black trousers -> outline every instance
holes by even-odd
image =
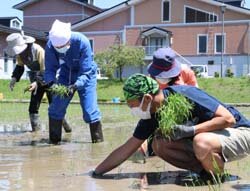
[[[43,96],[45,92],[48,99],[49,104],[50,104],[52,100],[52,96],[51,92],[50,92],[43,87],[40,87],[38,86],[36,94],[34,96],[34,91],[31,92],[30,102],[29,107],[29,113],[32,114],[38,114],[39,112],[40,105],[43,97]]]

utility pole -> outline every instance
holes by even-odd
[[[226,9],[226,5],[223,3],[221,7],[219,8],[221,8],[222,18],[222,32],[221,39],[222,37],[221,44],[222,42],[221,47],[221,67],[220,76],[221,78],[223,77],[223,73],[224,57],[224,48],[225,50],[224,43],[224,37],[225,39],[224,30],[224,14]]]

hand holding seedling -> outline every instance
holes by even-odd
[[[173,140],[178,140],[185,137],[189,137],[194,135],[194,127],[191,125],[180,125],[178,124],[183,124],[188,121],[191,116],[191,110],[193,109],[193,105],[183,96],[179,94],[170,94],[167,98],[165,104],[164,104],[159,108],[157,112],[159,117],[159,127],[158,132],[163,136],[167,138],[169,138],[169,137]]]
[[[194,136],[195,131],[195,127],[194,126],[180,125],[176,125],[171,129],[173,129],[170,135],[170,138],[175,141],[180,139]]]
[[[37,82],[34,82],[32,83],[24,89],[24,93],[28,91],[30,92],[34,91],[34,93],[35,95],[38,87]]]

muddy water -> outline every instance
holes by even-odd
[[[0,125],[5,129],[10,129],[7,131],[3,130],[0,134],[0,190],[17,190],[40,191],[44,190],[49,191],[60,190],[107,191],[115,191],[152,190],[159,191],[172,190],[176,191],[181,190],[226,190],[224,191],[233,190],[250,191],[250,159],[249,157],[236,162],[228,163],[226,168],[231,175],[239,175],[240,179],[228,182],[218,186],[184,186],[182,180],[189,176],[189,172],[174,167],[164,162],[156,157],[146,159],[146,163],[143,163],[142,157],[133,157],[109,173],[102,179],[94,179],[89,176],[89,172],[115,148],[126,140],[130,136],[137,119],[130,118],[130,114],[125,107],[117,106],[121,108],[101,106],[103,117],[105,143],[91,144],[88,125],[82,123],[79,117],[79,111],[72,109],[72,113],[68,112],[69,121],[73,127],[73,132],[70,134],[63,133],[63,140],[61,145],[52,145],[48,144],[48,130],[46,118],[42,118],[43,126],[42,131],[35,133],[25,132],[29,127],[29,123],[24,120],[6,123],[6,119]]]

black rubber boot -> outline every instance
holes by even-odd
[[[30,120],[31,125],[33,133],[35,131],[37,131],[41,129],[41,127],[39,121],[39,114],[33,113],[31,114],[29,114]]]
[[[65,118],[64,120],[63,118],[62,125],[66,133],[71,133],[72,131],[72,129]]]
[[[49,119],[49,134],[50,142],[53,144],[57,144],[61,141],[62,129],[62,120],[57,120],[50,118]]]
[[[103,142],[104,140],[102,130],[102,125],[100,121],[96,121],[98,122],[92,123],[90,125],[90,130],[92,142],[93,143]]]

